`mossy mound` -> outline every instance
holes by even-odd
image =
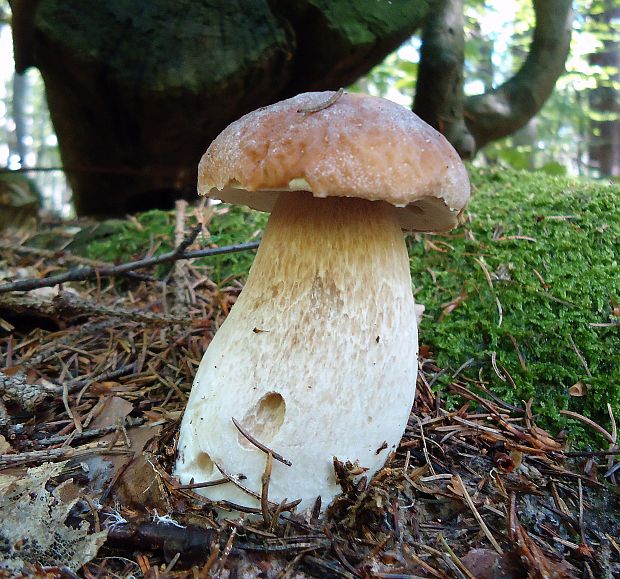
[[[448,234],[409,236],[407,241],[410,252],[412,277],[417,301],[426,306],[425,318],[421,326],[420,341],[425,351],[429,350],[443,372],[434,382],[433,389],[446,393],[455,373],[462,379],[482,377],[502,399],[518,404],[531,398],[541,426],[560,428],[570,423],[569,435],[578,443],[592,437],[592,430],[584,431],[580,424],[559,415],[560,409],[568,409],[587,415],[610,429],[607,402],[620,419],[620,214],[620,187],[526,172],[472,169],[473,193],[466,225]],[[85,249],[89,257],[111,261],[126,260],[153,247],[165,252],[173,246],[174,214],[152,210],[118,226],[114,234],[90,242]],[[222,245],[250,240],[265,223],[266,215],[239,207],[220,207],[208,225],[211,236],[204,243]],[[243,279],[253,259],[253,251],[205,259],[215,283],[226,283],[232,277]]]
[[[409,240],[412,275],[417,300],[426,306],[427,319],[422,323],[420,341],[432,350],[440,367],[448,370],[436,381],[436,388],[445,388],[463,365],[460,376],[481,376],[500,397],[516,403],[534,398],[534,409],[546,425],[564,426],[567,422],[558,412],[566,408],[589,416],[609,428],[608,402],[620,418],[620,329],[618,313],[620,302],[620,187],[531,173],[494,170],[472,172],[473,189],[468,222],[452,234],[421,236]],[[583,432],[574,424],[569,432],[578,443]]]

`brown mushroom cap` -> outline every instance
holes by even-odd
[[[302,94],[249,113],[227,127],[211,144],[199,164],[198,189],[200,194],[269,212],[279,195],[287,191],[309,191],[316,197],[340,196],[385,201],[397,207],[401,226],[405,230],[440,231],[454,227],[469,198],[470,188],[467,172],[457,153],[445,138],[408,109],[386,99],[358,94],[344,94],[332,104],[315,112],[309,112],[334,96],[333,91]]]

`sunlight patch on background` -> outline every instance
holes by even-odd
[[[23,105],[25,126],[21,141],[25,153],[24,158],[20,158],[13,107],[13,83],[15,72],[14,67],[12,38],[10,25],[0,25],[0,168],[7,168],[13,171],[30,168],[61,167],[58,145],[58,141],[51,122],[46,100],[43,81],[40,72],[33,67],[25,73],[25,92]],[[58,171],[26,171],[22,173],[34,182],[41,194],[43,210],[64,217],[72,216],[71,194],[64,172]]]

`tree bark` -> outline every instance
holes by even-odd
[[[465,123],[464,114],[463,81],[464,47],[464,35],[463,0],[439,0],[435,10],[423,28],[421,53],[418,74],[414,110],[423,119],[446,136],[462,158],[471,158],[475,151],[475,142]]]
[[[605,120],[591,120],[591,126],[589,150],[590,164],[598,173],[602,177],[615,177],[620,175],[620,102],[617,91],[612,84],[620,82],[620,42],[615,38],[604,37],[602,50],[589,56],[591,64],[610,69],[609,78],[600,83],[590,94],[589,100],[591,109]],[[611,0],[605,0],[603,10],[597,14],[593,14],[591,18],[609,33],[613,21],[620,18],[620,7]]]
[[[171,206],[177,197],[195,198],[196,164],[209,143],[227,124],[250,111],[301,91],[333,89],[348,85],[391,52],[421,24],[432,0],[380,2],[373,0],[206,0],[153,0],[135,3],[124,0],[31,0],[11,2],[15,18],[15,45],[18,67],[37,66],[42,72],[62,157],[73,191],[78,214],[120,214],[157,206]]]

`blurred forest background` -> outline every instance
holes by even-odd
[[[564,174],[596,179],[618,179],[620,172],[620,0],[575,0],[572,42],[565,72],[556,83],[555,90],[540,112],[515,134],[487,145],[477,154],[473,162],[481,166],[506,166],[558,175]],[[35,180],[42,194],[45,209],[63,216],[72,216],[71,192],[64,175],[56,137],[47,106],[43,82],[38,69],[30,68],[23,74],[15,74],[11,33],[11,11],[7,1],[0,4],[0,167],[23,171]],[[511,77],[524,61],[531,41],[535,18],[531,0],[468,0],[465,4],[465,47],[464,90],[466,95],[478,94],[496,87]],[[349,88],[389,98],[411,108],[414,99],[421,42],[419,35],[408,40]]]

